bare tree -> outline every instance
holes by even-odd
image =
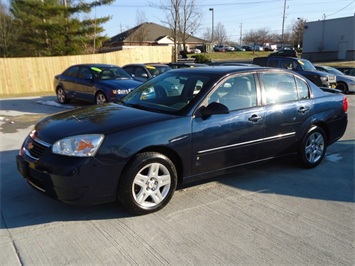
[[[178,24],[178,33],[181,41],[183,45],[183,50],[186,50],[186,42],[187,40],[199,26],[201,21],[201,15],[199,11],[198,12],[195,4],[196,0],[184,0],[182,1],[182,5],[180,8],[180,20]]]
[[[299,49],[304,45],[302,45],[304,29],[304,25],[306,22],[307,21],[301,18],[298,18],[296,22],[295,22],[291,25],[292,37],[293,41],[293,45]]]
[[[218,44],[222,44],[226,42],[228,38],[227,37],[227,33],[225,28],[223,24],[219,22],[214,30],[214,38],[217,42]]]
[[[139,43],[140,45],[142,44],[149,33],[149,32],[145,24],[147,21],[144,11],[138,10],[136,13],[136,25],[139,26],[139,27],[135,33],[134,40],[135,41]]]
[[[196,4],[195,5],[196,0],[160,0],[158,4],[155,0],[155,2],[150,4],[150,6],[166,11],[166,21],[163,21],[163,23],[168,25],[172,30],[172,37],[174,41],[174,56],[173,60],[176,61],[177,59],[177,47],[178,43],[182,43],[185,49],[186,41],[193,31],[194,31],[199,27],[201,14],[197,9]]]

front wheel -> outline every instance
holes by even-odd
[[[312,168],[317,166],[321,162],[325,155],[326,149],[326,136],[324,130],[319,127],[315,126],[311,128],[305,136],[302,142],[300,152],[300,160],[303,166],[307,168]]]
[[[172,197],[175,191],[177,183],[177,172],[175,166],[169,158],[162,154],[154,152],[145,152],[137,155],[127,169],[121,178],[118,190],[118,198],[126,209],[130,212],[138,215],[151,213],[159,210],[166,206]]]

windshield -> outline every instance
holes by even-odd
[[[137,108],[156,112],[171,113],[177,113],[186,107],[193,99],[197,97],[204,88],[207,87],[211,77],[207,75],[200,74],[182,73],[174,71],[170,71],[148,81],[137,88],[125,97],[121,99],[120,103]]]
[[[299,59],[298,61],[303,71],[316,71],[316,69],[313,65],[312,63],[307,60]]]
[[[96,80],[97,79],[105,80],[124,79],[131,79],[131,78],[128,73],[127,73],[122,69],[118,67],[111,66],[107,67],[97,67],[91,67],[91,68],[94,72]]]

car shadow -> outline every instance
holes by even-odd
[[[72,101],[68,104],[62,104],[58,103],[55,95],[52,96],[26,97],[17,98],[1,99],[0,104],[0,110],[3,111],[15,112],[25,113],[42,114],[44,115],[62,111],[68,109],[72,109],[78,107],[84,106],[89,104],[84,102],[75,100]]]
[[[217,182],[235,189],[249,192],[274,194],[318,200],[346,202],[354,202],[354,154],[355,140],[338,141],[329,148],[327,154],[321,165],[313,169],[303,169],[298,165],[293,157],[286,157],[239,169],[231,174],[221,176],[217,178],[205,180],[188,186],[182,186],[178,188],[178,192],[185,193],[193,193],[197,186],[213,182]],[[0,175],[1,217],[1,228],[14,228],[39,224],[44,224],[56,221],[78,221],[127,218],[132,216],[116,202],[86,207],[78,207],[65,204],[47,197],[31,188],[17,171],[15,158],[18,152],[17,150],[0,152],[1,162]],[[182,196],[175,200],[183,200]],[[338,173],[340,168],[342,174]]]

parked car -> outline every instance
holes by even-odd
[[[231,46],[225,46],[224,49],[226,52],[231,52],[235,51],[235,48]]]
[[[336,79],[337,83],[336,88],[344,93],[353,92],[355,92],[355,77],[353,76],[346,75],[342,72],[338,70],[335,68],[329,66],[325,66],[315,65],[315,67],[317,70],[336,75]]]
[[[247,51],[245,49],[240,46],[234,46],[236,52],[237,51]]]
[[[190,49],[190,52],[193,53],[197,54],[201,53],[201,50],[196,48],[194,48]]]
[[[224,52],[225,50],[225,46],[223,45],[218,45],[214,46],[213,50],[216,52]]]
[[[145,82],[122,99],[118,104],[112,103],[102,106],[89,106],[51,115],[38,122],[24,141],[17,158],[18,170],[34,188],[62,202],[74,204],[94,204],[119,200],[122,206],[134,214],[147,214],[163,208],[171,199],[178,183],[182,184],[227,173],[241,166],[285,155],[295,155],[303,167],[312,168],[320,164],[326,152],[327,147],[342,137],[347,127],[347,100],[345,95],[329,89],[322,90],[299,74],[285,69],[234,67],[203,67],[172,70]]]
[[[54,76],[54,89],[59,103],[64,104],[74,99],[98,104],[102,104],[108,102],[115,102],[134,89],[142,83],[135,80],[123,70],[119,67],[114,65],[100,64],[79,64],[68,67],[62,74]]]
[[[249,46],[240,46],[244,49],[246,50],[244,51],[253,51],[253,48]]]
[[[287,57],[297,57],[297,51],[293,48],[285,47],[281,49],[280,49],[277,51],[269,54],[270,57],[280,56]]]
[[[336,76],[332,74],[322,72],[317,70],[311,62],[305,59],[301,59],[292,57],[257,57],[253,59],[253,64],[261,66],[265,66],[278,68],[282,68],[292,70],[304,76],[317,85],[317,86],[331,88],[336,88]]]
[[[337,69],[346,75],[355,76],[355,67],[341,67],[335,66],[333,67]]]
[[[144,82],[152,78],[170,70],[172,69],[167,65],[166,64],[154,63],[146,63],[144,64],[128,64],[122,67],[126,72],[130,74],[133,78],[139,81],[143,81]]]

